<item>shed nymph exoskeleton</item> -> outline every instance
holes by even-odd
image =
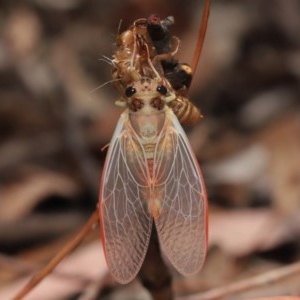
[[[205,259],[207,244],[207,198],[204,184],[200,170],[187,138],[176,116],[167,104],[177,98],[173,89],[160,78],[142,77],[125,88],[125,99],[121,102],[126,108],[119,120],[110,144],[102,177],[99,200],[101,228],[107,263],[110,271],[117,281],[121,283],[128,283],[136,276],[143,262],[148,247],[153,221],[156,227],[162,251],[177,270],[184,275],[193,274],[200,269]]]
[[[178,50],[180,41],[177,37],[171,35],[169,28],[175,20],[171,17],[161,20],[155,15],[152,15],[148,18],[136,20],[127,30],[118,35],[116,42],[116,49],[112,61],[113,66],[112,75],[117,90],[122,94],[128,85],[142,76],[153,77],[153,73],[157,77],[164,77],[176,95],[173,100],[167,103],[174,112],[181,124],[187,125],[196,124],[201,119],[202,115],[198,109],[186,96],[188,88],[192,79],[192,70],[187,64],[181,63],[174,57]]]

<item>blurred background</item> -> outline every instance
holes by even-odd
[[[114,0],[33,0],[21,1],[1,0],[0,5],[0,299],[7,299],[22,286],[26,277],[52,257],[81,226],[96,207],[100,177],[107,149],[101,150],[109,142],[122,110],[113,104],[119,98],[111,83],[110,66],[102,57],[112,57],[117,33],[124,30],[135,20],[156,13],[162,18],[173,15],[176,23],[170,31],[182,40],[177,57],[180,61],[190,63],[201,18],[202,1]],[[300,2],[296,0],[263,0],[213,0],[204,48],[198,69],[195,73],[189,97],[201,110],[204,118],[197,126],[186,128],[193,148],[200,163],[207,186],[210,208],[210,246],[206,266],[198,275],[191,278],[183,278],[175,273],[174,290],[178,295],[197,293],[300,260],[300,100]],[[85,299],[91,289],[98,289],[100,297],[92,299],[149,299],[148,295],[136,281],[125,287],[118,286],[107,273],[98,228],[89,237],[82,247],[69,257],[28,299]],[[272,286],[264,286],[232,298],[300,293],[300,273]]]

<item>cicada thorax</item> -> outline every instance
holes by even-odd
[[[176,97],[163,83],[160,79],[153,79],[146,77],[144,77],[135,82],[125,90],[127,96],[126,100],[129,113],[129,117],[130,123],[136,135],[137,139],[139,139],[139,144],[143,146],[149,169],[149,173],[153,174],[153,164],[154,154],[158,146],[158,139],[164,125],[165,119],[166,103]]]
[[[134,83],[126,89],[128,114],[127,132],[130,132],[130,139],[136,141],[127,143],[128,167],[133,175],[140,179],[140,185],[147,187],[140,189],[144,199],[147,199],[147,209],[152,217],[156,219],[159,217],[162,205],[161,199],[163,199],[163,188],[161,183],[165,181],[168,176],[168,171],[169,167],[161,168],[165,170],[158,171],[159,166],[158,161],[162,159],[165,165],[171,164],[171,160],[174,142],[170,133],[172,127],[170,125],[170,118],[166,116],[171,110],[166,103],[173,100],[176,96],[170,87],[166,86],[167,82],[162,79],[144,77]],[[147,165],[146,171],[139,166]],[[164,157],[159,159],[159,156]]]

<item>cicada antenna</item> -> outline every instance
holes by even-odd
[[[196,71],[202,50],[207,29],[208,19],[209,21],[210,7],[210,0],[204,0],[204,6],[202,14],[201,23],[198,35],[197,42],[192,60],[191,67],[194,73]]]
[[[94,93],[105,86],[111,83],[117,82],[122,80],[118,78],[117,79],[113,79],[105,82],[106,83],[101,84],[90,91],[90,94],[93,94]]]
[[[122,18],[119,22],[117,33],[119,34],[121,30],[121,27],[123,22]]]

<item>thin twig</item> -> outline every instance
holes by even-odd
[[[209,19],[210,5],[210,0],[205,0],[201,21],[201,25],[199,30],[197,42],[192,61],[191,66],[192,70],[195,72],[197,68],[199,60],[202,50],[207,29],[208,19]]]
[[[68,244],[63,247],[59,253],[51,259],[51,261],[42,269],[31,278],[31,279],[22,289],[12,300],[20,300],[26,295],[43,279],[57,266],[62,259],[72,251],[73,251],[92,229],[94,225],[98,223],[99,219],[98,210],[96,209],[91,216],[82,229],[78,233]]]
[[[19,258],[9,256],[5,254],[1,253],[0,254],[0,265],[1,269],[2,267],[6,269],[19,275],[30,274],[34,274],[32,273],[39,271],[43,266],[39,264],[33,262],[29,262]],[[84,275],[64,272],[62,271],[54,270],[53,273],[57,278],[77,280],[79,282],[86,284],[87,282],[86,277],[85,279]]]
[[[161,254],[159,242],[155,226],[153,226],[149,245],[145,259],[138,276],[142,284],[148,291],[152,297],[153,300],[173,300],[174,298],[172,287],[172,277],[169,271],[167,266],[163,260]]]
[[[176,300],[211,300],[218,299],[238,293],[248,291],[252,289],[269,285],[286,278],[296,274],[300,274],[300,262],[296,263],[288,266],[279,268],[259,275],[230,284],[202,293],[188,296],[177,297]]]

